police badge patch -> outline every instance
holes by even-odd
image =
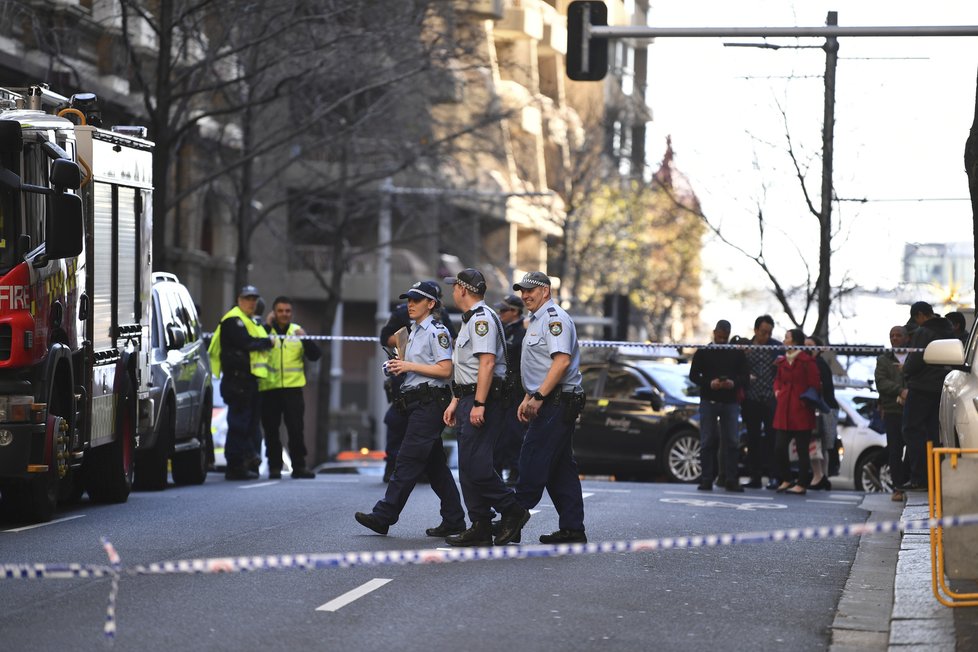
[[[489,327],[487,321],[475,321],[475,333],[479,336],[484,336],[488,333]]]
[[[440,346],[445,349],[449,349],[450,343],[448,335],[444,333],[440,333],[437,339]]]
[[[557,336],[561,335],[562,331],[562,323],[559,321],[549,322],[549,331],[553,336]]]

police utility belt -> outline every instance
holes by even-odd
[[[494,376],[492,380],[489,392],[485,402],[502,399],[506,396],[506,390],[505,381],[503,377]],[[462,398],[474,395],[477,389],[477,383],[465,384],[458,384],[453,382],[451,388],[452,395],[457,398]]]
[[[563,415],[565,423],[571,423],[575,422],[585,406],[586,400],[586,394],[577,387],[564,388],[563,386],[558,386],[543,400],[544,404],[556,403],[563,408]]]
[[[451,399],[451,392],[449,387],[445,386],[437,386],[426,383],[420,385],[401,390],[393,402],[394,407],[402,414],[405,414],[418,405],[423,405],[436,401],[443,407],[447,407]]]

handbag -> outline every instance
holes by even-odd
[[[821,412],[831,412],[831,409],[825,402],[814,387],[809,387],[801,394],[800,398],[804,401],[811,407]]]

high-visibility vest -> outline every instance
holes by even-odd
[[[259,380],[259,391],[265,391],[273,389],[296,388],[305,386],[306,382],[303,363],[304,355],[304,347],[296,332],[300,329],[299,325],[292,323],[288,328],[284,338],[273,336],[274,346],[269,352],[269,373],[267,377]]]
[[[228,319],[235,317],[241,319],[251,337],[260,338],[267,338],[268,334],[266,330],[243,312],[240,307],[236,306],[225,314],[213,335],[208,351],[210,359],[212,376],[219,378],[221,374],[221,364],[220,360],[221,346],[221,324]],[[268,351],[249,351],[250,373],[258,378],[263,379],[268,376]]]

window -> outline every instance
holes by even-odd
[[[640,379],[633,374],[630,370],[620,369],[609,369],[606,380],[603,394],[605,398],[614,399],[633,399],[635,391],[639,388],[644,386]]]

